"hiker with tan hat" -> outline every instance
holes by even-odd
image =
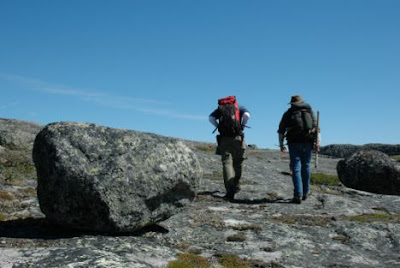
[[[302,200],[306,200],[310,190],[311,162],[312,151],[315,139],[316,128],[317,124],[315,116],[311,107],[309,104],[305,103],[299,95],[291,96],[290,104],[292,106],[284,113],[280,122],[278,131],[279,135],[279,143],[281,152],[287,152],[287,149],[284,144],[284,139],[286,138],[289,149],[290,161],[292,172],[292,179],[294,188],[294,192],[292,202],[300,204]]]

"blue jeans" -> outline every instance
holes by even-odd
[[[288,143],[291,164],[292,172],[292,179],[294,187],[294,195],[299,197],[306,196],[309,192],[310,185],[311,167],[312,144],[308,143]]]

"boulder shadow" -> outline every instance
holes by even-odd
[[[249,199],[243,199],[235,198],[235,199],[228,202],[236,204],[252,205],[269,204],[293,204],[292,199],[285,199],[281,198],[275,199],[267,198]]]
[[[150,232],[163,233],[168,233],[169,230],[157,224],[150,225],[136,231],[128,232],[117,232],[115,233],[107,232],[87,231],[71,229],[50,223],[46,218],[28,218],[26,219],[22,219],[6,221],[0,221],[0,237],[10,238],[33,239],[44,239],[48,240],[57,239],[65,239],[84,236],[86,235],[101,236],[112,236],[116,237],[123,236],[141,236]]]
[[[235,198],[235,199],[227,201],[226,202],[241,204],[252,205],[264,204],[269,203],[290,204],[292,204],[292,200],[290,199],[276,198],[269,198],[249,199],[241,199]],[[199,192],[198,195],[201,195],[210,196],[216,199],[224,200],[225,201],[224,197],[220,191],[216,190],[214,191],[207,191]]]
[[[54,225],[50,223],[44,218],[26,218],[28,219],[23,219],[4,221],[0,222],[0,236],[10,238],[40,239],[55,239],[70,238],[82,235],[80,232],[59,227]]]
[[[271,199],[267,198],[253,199],[235,199],[229,202],[233,203],[251,205],[256,205],[269,203],[271,204],[273,203],[278,204],[291,204],[291,199]]]
[[[218,194],[216,193],[220,193],[220,191],[216,190],[212,191],[206,191],[198,192],[197,195],[211,196],[214,197]]]

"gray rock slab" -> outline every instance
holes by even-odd
[[[21,148],[32,149],[34,140],[37,134],[41,130],[43,126],[39,124],[31,122],[24,121],[11,119],[6,119],[0,118],[0,145],[12,149],[17,148]]]

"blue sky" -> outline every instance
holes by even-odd
[[[400,144],[399,104],[400,100],[400,0],[263,0],[236,1],[232,0],[180,0],[84,1],[2,0],[0,4],[0,117],[32,121],[43,124],[58,121],[74,121],[95,123],[111,127],[130,129],[193,140],[214,142],[213,128],[208,121],[208,116],[216,106],[218,98],[236,94],[240,103],[251,111],[250,128],[246,130],[247,143],[256,144],[262,148],[277,148],[277,127],[291,95],[300,94],[316,110],[320,111],[322,145],[341,143],[364,144],[369,142]]]

